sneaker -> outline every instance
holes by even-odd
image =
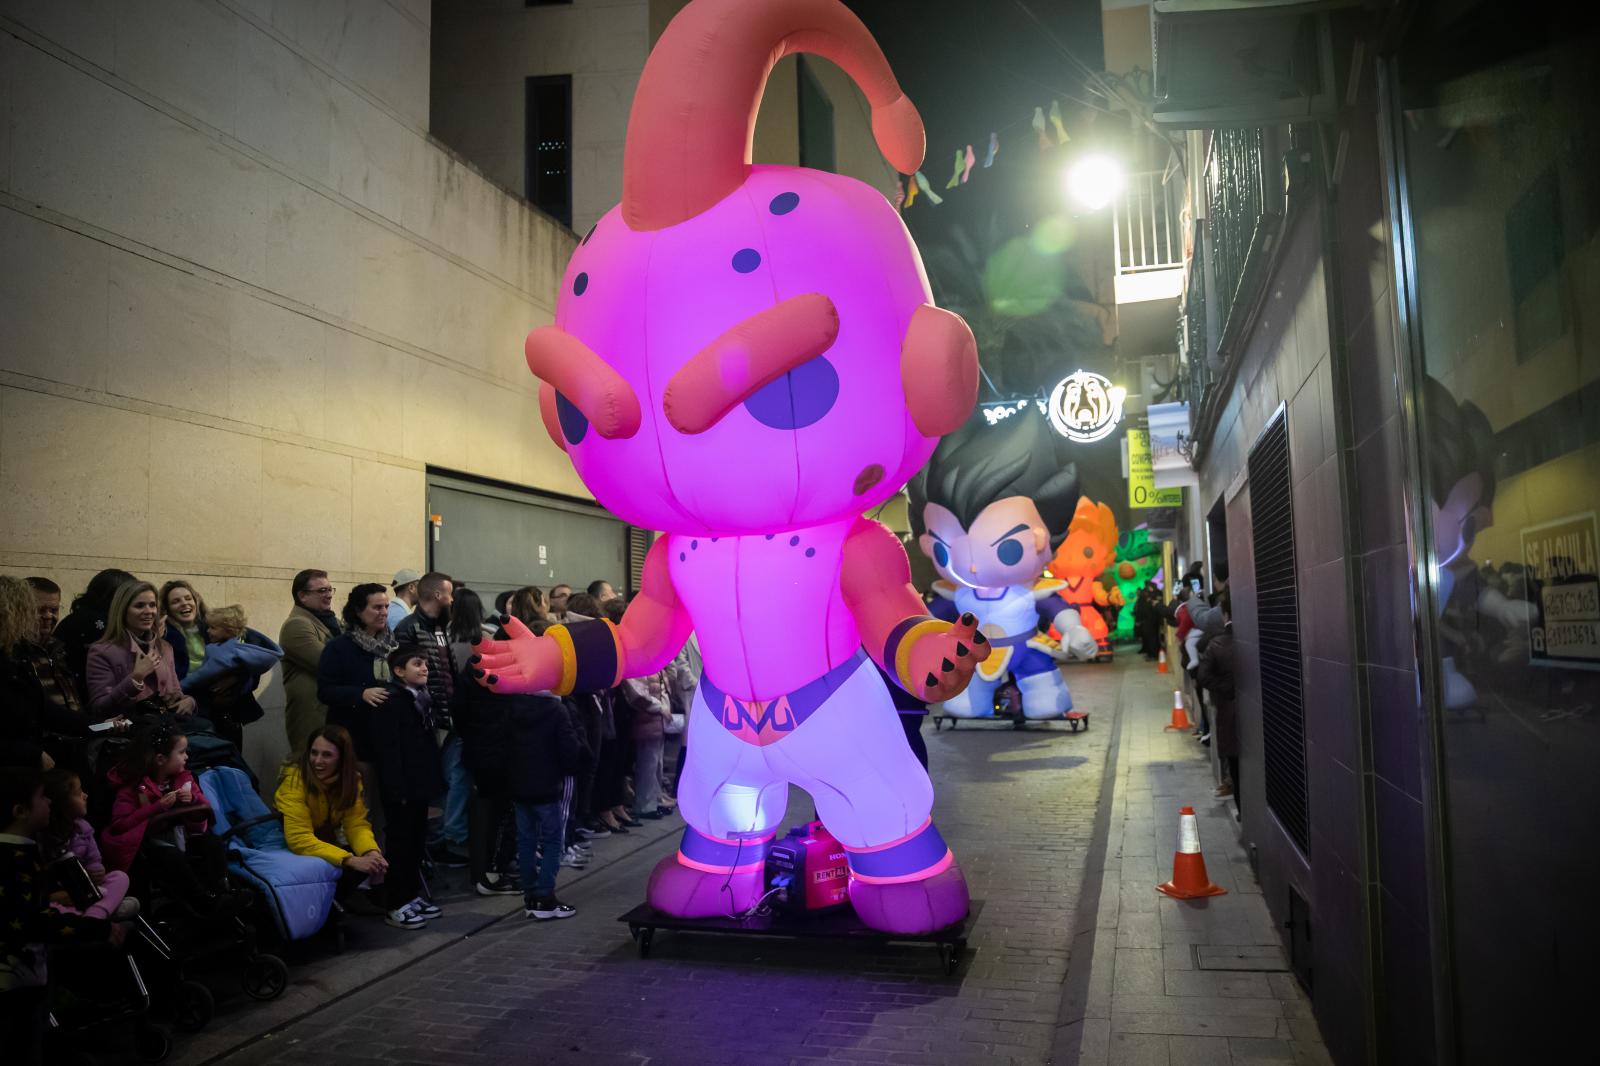
[[[1233,789],[1231,783],[1227,782],[1222,782],[1214,791],[1213,795],[1219,798],[1230,797],[1233,793]]]
[[[573,849],[569,849],[563,853],[560,864],[563,867],[577,869],[585,868],[590,860]]]
[[[384,923],[395,928],[414,930],[423,929],[426,925],[426,920],[408,905],[386,913]]]
[[[443,916],[443,912],[441,908],[434,904],[418,897],[406,906],[424,920],[430,920],[439,918]]]
[[[449,845],[442,845],[429,850],[430,857],[433,863],[437,866],[449,869],[456,869],[465,868],[469,861],[467,856],[455,850]]]
[[[521,886],[513,885],[508,878],[503,877],[492,883],[482,879],[475,880],[474,889],[479,896],[487,896],[521,894]]]
[[[601,839],[611,836],[611,831],[596,823],[580,826],[575,831],[576,835],[584,839]]]
[[[650,811],[635,811],[632,816],[636,819],[651,820],[651,821],[660,820],[666,816],[661,809],[658,808]]]
[[[111,913],[109,917],[111,921],[129,921],[140,913],[140,904],[136,897],[130,895],[125,897]]]
[[[575,908],[558,900],[553,896],[545,899],[536,901],[531,905],[525,907],[524,912],[525,917],[537,920],[548,920],[569,918],[575,916],[577,912]]]
[[[1211,735],[1209,732],[1200,736],[1200,743],[1204,746],[1209,746],[1211,739]]]

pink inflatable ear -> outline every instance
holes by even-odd
[[[566,443],[560,428],[555,389],[547,382],[541,381],[538,388],[539,408],[541,418],[549,436],[561,450],[566,451]]]
[[[838,312],[827,296],[813,292],[792,297],[738,323],[699,352],[674,374],[664,391],[663,406],[668,421],[681,432],[694,435],[708,430],[736,406],[784,374],[828,350],[837,338]]]
[[[907,408],[918,431],[926,437],[938,437],[955,431],[966,421],[976,403],[978,390],[978,362],[974,337],[964,320],[952,312],[924,304],[914,312],[903,340],[901,370]]]
[[[701,214],[740,187],[748,174],[757,108],[771,67],[787,54],[810,51],[836,63],[858,84],[872,107],[872,127],[881,152],[898,171],[909,174],[920,168],[925,146],[924,128],[916,110],[902,92],[879,47],[860,20],[837,0],[697,0],[673,19],[650,54],[633,101],[624,158],[623,217],[630,230],[660,230]]]
[[[556,326],[545,326],[532,331],[525,341],[525,354],[528,365],[536,377],[556,390],[583,415],[602,437],[608,439],[629,438],[637,432],[641,421],[641,411],[637,397],[626,380],[580,340]],[[551,421],[541,397],[541,412],[549,429]]]

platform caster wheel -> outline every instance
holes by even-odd
[[[941,966],[945,975],[950,976],[954,974],[959,962],[959,952],[953,944],[943,943],[938,945]]]
[[[179,988],[173,1011],[173,1022],[180,1031],[187,1033],[198,1033],[212,1020],[215,1010],[215,1000],[213,994],[205,984],[192,979],[183,981]]]
[[[242,976],[243,990],[252,998],[261,1001],[276,999],[286,988],[289,975],[287,965],[277,956],[269,954],[259,954],[249,961]]]
[[[163,1027],[147,1022],[141,1022],[136,1029],[134,1039],[135,1052],[140,1062],[157,1063],[164,1061],[170,1054],[172,1049],[172,1037]]]
[[[648,958],[653,944],[654,928],[643,928],[636,935],[640,958]]]

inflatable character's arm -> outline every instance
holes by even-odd
[[[1041,621],[1048,621],[1051,628],[1058,634],[1062,650],[1069,658],[1091,659],[1097,654],[1097,645],[1092,635],[1083,623],[1077,606],[1068,602],[1058,594],[1052,593],[1036,601]]]
[[[507,622],[509,641],[480,641],[472,661],[475,677],[492,691],[517,693],[549,691],[557,695],[613,688],[621,679],[656,673],[675,656],[687,640],[692,624],[672,585],[667,564],[667,538],[661,538],[650,548],[644,564],[639,595],[630,603],[619,626],[603,619],[549,626],[543,636],[535,636],[514,617]]]
[[[1092,585],[1093,602],[1099,606],[1107,606],[1110,601],[1106,589],[1100,582],[1096,581]]]
[[[909,692],[927,702],[949,699],[965,688],[977,664],[987,658],[992,648],[977,630],[977,619],[969,613],[953,623],[930,617],[910,583],[909,563],[900,542],[882,525],[859,518],[844,544],[840,590],[853,615],[868,653]]]

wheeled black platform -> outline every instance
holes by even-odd
[[[1007,722],[1015,729],[1023,729],[1032,724],[1046,724],[1063,721],[1070,733],[1088,729],[1090,713],[1074,710],[1066,713],[1063,717],[1053,718],[1028,719],[1022,716],[998,714],[991,716],[969,718],[945,714],[931,715],[937,733],[947,724],[953,731],[960,722],[978,723],[991,722]]]
[[[926,934],[899,934],[887,933],[867,927],[849,907],[819,915],[796,915],[780,912],[740,919],[722,917],[702,918],[679,918],[661,913],[646,902],[620,917],[627,925],[642,958],[649,956],[655,933],[657,929],[728,936],[751,936],[791,939],[829,939],[878,944],[899,943],[925,943],[937,946],[943,970],[947,975],[954,973],[967,947],[968,933],[982,909],[983,901],[972,899],[966,919],[944,929]]]

